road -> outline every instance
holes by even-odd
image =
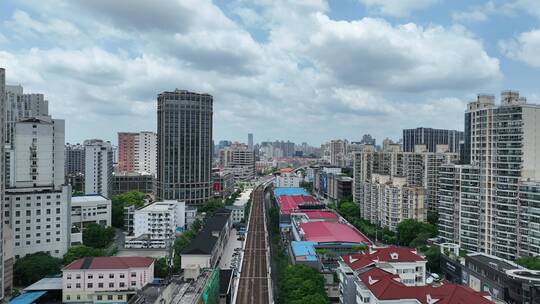
[[[266,237],[266,227],[264,219],[264,186],[262,185],[254,190],[249,222],[247,232],[246,243],[241,271],[236,304],[248,304],[255,303],[262,304],[269,303],[269,280],[267,254],[268,247]]]

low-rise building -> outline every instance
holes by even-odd
[[[155,194],[155,180],[154,175],[146,173],[126,172],[116,173],[112,176],[112,195],[120,194],[132,191],[136,191],[148,194]]]
[[[274,179],[274,183],[275,187],[300,187],[301,184],[303,180],[303,177],[293,172],[289,172],[287,173],[281,173],[276,175]]]
[[[444,282],[433,286],[426,284],[426,260],[413,249],[404,247],[392,246],[388,247],[372,247],[359,253],[341,257],[339,262],[338,275],[340,281],[339,292],[340,303],[359,303],[382,304],[391,303],[428,304],[441,303],[450,304],[473,303],[493,303],[490,296],[486,293],[480,293],[461,285]]]
[[[247,188],[249,189],[244,190],[236,200],[233,204],[232,206],[227,206],[226,208],[232,211],[232,219],[234,224],[244,221],[245,217],[245,210],[246,206],[250,199],[253,189],[251,188]]]
[[[351,177],[341,174],[328,174],[328,184],[327,191],[326,195],[328,199],[332,200],[334,202],[338,202],[346,198],[352,198],[352,184],[353,180]]]
[[[206,220],[205,225],[198,234],[181,253],[181,269],[184,270],[184,277],[187,279],[196,279],[200,274],[202,269],[216,267],[218,261],[222,254],[229,237],[232,226],[232,221],[231,210],[222,208],[215,211],[214,215],[210,218]]]
[[[63,303],[127,303],[130,297],[154,280],[154,260],[150,258],[138,257],[86,257],[75,261],[65,267],[62,271],[62,285]]]
[[[164,244],[173,239],[175,235],[183,232],[186,226],[185,209],[185,202],[170,201],[157,202],[134,211],[133,220],[133,225],[134,239],[130,238],[126,239],[126,247],[131,248],[137,248],[140,244],[142,239],[148,240],[152,242],[152,248],[159,244]]]
[[[78,196],[72,197],[71,212],[71,222],[72,226],[76,226],[82,228],[86,225],[93,223],[106,227],[111,227],[111,200],[108,199],[100,195],[86,195],[84,196]]]

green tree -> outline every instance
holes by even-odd
[[[113,227],[106,228],[98,224],[92,223],[84,227],[83,234],[83,244],[86,246],[96,248],[104,248],[108,246],[113,240],[115,235],[115,231]]]
[[[412,219],[406,219],[398,224],[396,228],[397,234],[397,239],[400,245],[406,246],[410,246],[411,242],[421,233],[425,233],[429,235],[429,237],[435,237],[437,234],[437,230],[436,226],[428,223],[420,222],[416,220]]]
[[[58,258],[55,258],[44,252],[39,252],[27,255],[21,258],[16,261],[13,269],[14,273],[14,286],[27,286],[36,282],[44,277],[60,273],[62,264],[62,260]]]
[[[283,303],[314,303],[329,303],[329,301],[324,288],[324,278],[319,272],[314,269],[304,265],[296,265],[292,266],[287,266],[284,270],[281,278],[280,279],[280,284],[281,298]]]
[[[164,257],[157,259],[154,264],[154,276],[160,278],[164,278],[168,276],[168,268],[167,259]]]
[[[124,207],[127,207],[133,205],[137,208],[144,206],[144,199],[147,194],[140,192],[134,191],[124,193],[112,196],[111,200],[112,204],[112,226],[119,228],[123,228],[124,222]]]
[[[437,225],[438,223],[438,213],[434,211],[428,211],[427,216],[427,222],[433,225]]]
[[[538,257],[528,256],[526,257],[522,257],[517,259],[516,262],[517,264],[529,269],[534,270],[540,270],[540,260]]]
[[[66,265],[74,261],[84,257],[88,257],[105,256],[107,255],[105,251],[101,249],[94,248],[83,245],[77,245],[72,247],[64,254],[63,259],[63,264]]]
[[[433,273],[440,273],[440,250],[438,246],[430,246],[424,253],[428,262],[427,263],[427,268]]]

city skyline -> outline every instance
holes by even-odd
[[[334,138],[357,138],[366,132],[381,140],[386,137],[398,140],[401,129],[423,127],[462,130],[462,110],[479,93],[514,89],[529,97],[530,102],[538,102],[539,93],[535,85],[539,63],[534,54],[540,10],[540,4],[528,0],[502,1],[373,1],[361,0],[296,2],[295,6],[287,2],[203,1],[191,2],[161,1],[160,5],[147,5],[145,1],[131,1],[129,15],[121,9],[121,1],[110,3],[103,1],[82,2],[54,1],[54,5],[29,0],[3,2],[0,14],[0,64],[7,69],[7,84],[24,86],[25,92],[44,94],[55,117],[66,119],[66,142],[75,143],[90,138],[101,138],[115,143],[117,132],[156,131],[155,100],[158,93],[176,88],[211,94],[215,99],[215,140],[226,139],[244,141],[248,132],[256,134],[256,141],[281,139],[317,145]],[[158,21],[147,19],[147,15],[161,16]]]

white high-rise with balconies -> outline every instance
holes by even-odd
[[[535,189],[540,189],[540,160],[537,156],[540,150],[540,105],[526,103],[526,99],[522,97],[517,92],[507,91],[502,93],[500,105],[496,105],[494,96],[480,95],[476,101],[469,103],[465,116],[465,146],[462,161],[471,167],[466,178],[460,178],[460,183],[467,181],[467,187],[456,187],[452,192],[447,190],[446,183],[441,183],[439,190],[441,201],[447,201],[448,196],[454,197],[452,204],[454,208],[440,209],[441,219],[440,230],[452,232],[441,235],[444,240],[456,242],[465,247],[470,246],[472,251],[476,245],[477,251],[495,255],[503,258],[512,260],[519,256],[540,255],[540,216],[540,196],[535,194]],[[449,229],[447,222],[451,219],[459,223],[453,229]],[[465,214],[459,210],[466,210],[473,213],[477,211],[477,215]],[[477,244],[469,245],[470,238],[477,240]],[[473,230],[469,229],[471,225],[476,226]],[[453,171],[463,171],[462,167]],[[465,191],[473,191],[470,195]],[[474,217],[474,220],[466,217]]]
[[[85,152],[85,194],[98,194],[107,198],[111,198],[111,191],[113,167],[113,150],[110,143],[99,139],[84,140]]]

